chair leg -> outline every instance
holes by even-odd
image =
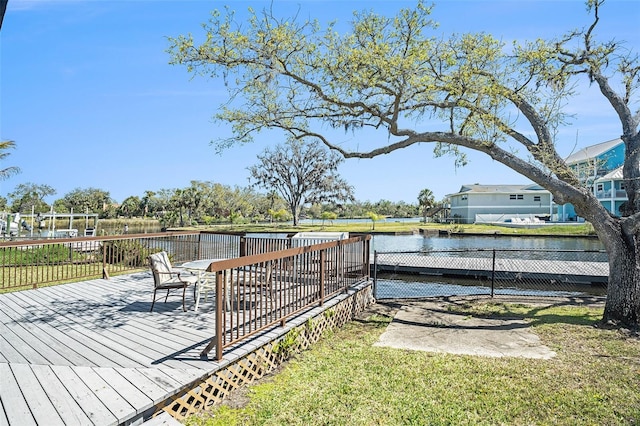
[[[164,303],[165,302],[166,303],[168,299],[168,296],[170,291],[171,290],[167,289],[167,293],[165,299]]]
[[[187,287],[186,284],[183,288],[183,311],[186,312],[186,306],[185,302],[186,296],[186,291]]]
[[[156,295],[156,290],[154,290],[152,303],[150,311],[151,312],[153,311],[154,303],[155,305]]]

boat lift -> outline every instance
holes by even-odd
[[[21,230],[27,232],[27,237],[32,238],[75,238],[79,236],[78,229],[74,227],[74,221],[85,219],[84,234],[85,237],[96,236],[97,232],[98,214],[82,213],[57,213],[52,210],[50,213],[41,213],[20,215],[20,213],[12,214],[3,213],[0,222],[0,232],[3,237],[15,238],[20,236]],[[56,220],[63,219],[68,220],[68,227],[64,228],[56,228]]]

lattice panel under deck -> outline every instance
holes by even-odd
[[[207,409],[216,403],[220,402],[232,391],[244,385],[249,384],[267,374],[293,354],[307,348],[318,341],[325,331],[344,325],[373,302],[371,286],[367,286],[334,306],[329,308],[303,324],[291,330],[285,335],[260,347],[221,370],[215,372],[205,380],[193,383],[192,388],[172,397],[167,401],[157,406],[154,416],[164,411],[168,413],[178,420],[183,420],[188,416]],[[285,351],[278,348],[278,342],[282,341],[290,332],[297,337]]]

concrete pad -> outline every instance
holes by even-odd
[[[409,306],[402,306],[397,312],[385,331],[373,346],[378,346],[443,353],[471,355],[490,357],[515,357],[545,359],[554,357],[555,353],[541,343],[537,335],[532,332],[529,325],[524,320],[479,318],[448,312],[445,304],[437,302],[423,302]]]

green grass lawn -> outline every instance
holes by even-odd
[[[351,322],[327,335],[312,348],[298,355],[273,376],[246,389],[246,401],[236,408],[227,404],[215,407],[208,413],[188,418],[187,425],[400,425],[640,425],[640,339],[623,331],[593,328],[593,324],[602,316],[602,309],[582,307],[531,307],[522,305],[477,303],[469,306],[456,306],[455,310],[470,315],[519,317],[527,319],[544,344],[556,352],[558,356],[549,360],[510,358],[489,358],[420,352],[372,346],[392,318],[375,313]]]

